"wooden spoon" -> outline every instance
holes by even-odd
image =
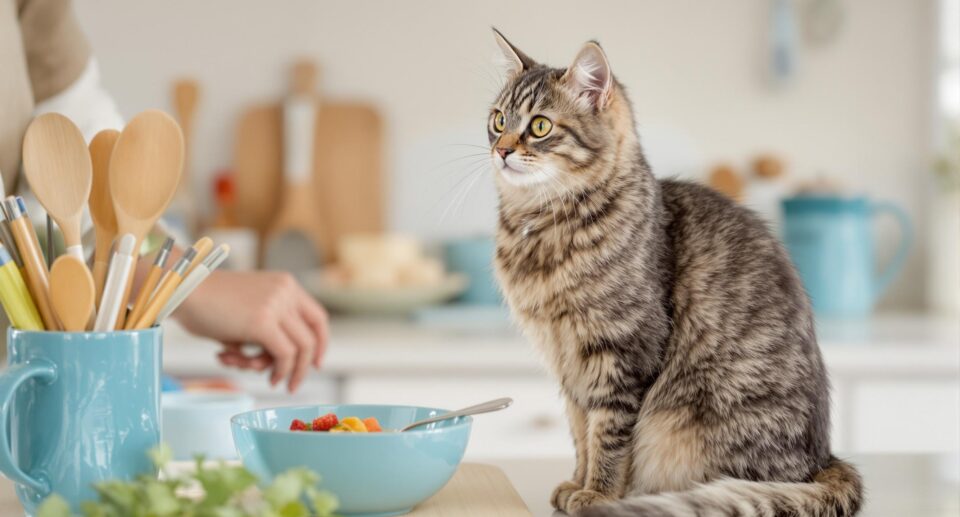
[[[35,118],[28,128],[23,141],[23,161],[26,177],[36,197],[60,228],[63,234],[68,253],[80,259],[84,260],[81,242],[81,227],[83,210],[89,197],[92,180],[92,166],[90,156],[81,132],[68,118],[56,113],[47,113]]]
[[[71,255],[63,255],[54,262],[50,272],[50,293],[51,303],[65,331],[78,332],[88,329],[93,312],[95,295],[93,278],[83,261]]]
[[[111,247],[117,233],[117,221],[109,186],[109,166],[112,153],[120,132],[113,129],[107,129],[98,133],[90,143],[89,150],[91,157],[93,174],[92,185],[89,198],[89,208],[95,231],[96,240],[93,267],[93,276],[95,288],[95,298],[98,308],[109,264]]]
[[[136,239],[133,255],[134,261],[130,269],[134,269],[142,241],[169,204],[177,190],[184,163],[184,141],[182,131],[172,117],[158,110],[148,110],[139,114],[129,122],[118,138],[111,157],[109,169],[109,187],[114,204],[119,234],[131,233]],[[126,303],[131,291],[133,275],[130,275],[122,300],[121,308],[116,328],[123,328]]]

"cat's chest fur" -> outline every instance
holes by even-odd
[[[671,276],[664,227],[666,219],[662,209],[658,185],[647,175],[630,174],[613,178],[581,194],[568,206],[554,213],[527,212],[501,207],[497,232],[495,272],[514,319],[544,357],[547,365],[568,393],[576,398],[591,391],[598,378],[610,378],[598,372],[616,372],[658,355],[669,334],[668,297]],[[640,333],[651,346],[645,349],[633,346]]]
[[[605,207],[601,218],[582,212],[578,218],[553,221],[553,217],[525,229],[521,218],[515,223],[501,217],[497,239],[496,274],[516,322],[544,357],[548,366],[569,394],[589,391],[583,372],[606,366],[590,363],[610,360],[608,355],[592,355],[586,360],[584,351],[592,347],[619,340],[635,331],[639,320],[659,319],[660,315],[646,315],[646,311],[660,305],[651,292],[638,282],[644,269],[645,254],[635,248],[648,226],[629,216],[626,205],[617,208]]]

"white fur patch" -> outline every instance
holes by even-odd
[[[501,175],[510,185],[524,187],[546,183],[552,179],[551,172],[548,168],[533,167],[521,159],[515,158],[514,154],[508,155],[505,161],[499,157],[495,152],[494,157],[494,164]]]

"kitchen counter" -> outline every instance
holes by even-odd
[[[926,455],[864,455],[848,458],[860,468],[865,480],[867,500],[861,517],[955,517],[960,511],[960,484],[957,480],[957,456],[951,458]],[[555,486],[572,472],[572,458],[535,458],[522,460],[506,460],[490,462],[503,470],[535,517],[556,515],[549,506],[549,496]],[[0,477],[0,515],[7,516],[19,515],[22,510],[15,496],[12,482]]]
[[[504,396],[515,398],[512,409],[478,419],[468,459],[482,462],[490,458],[566,457],[573,452],[556,382],[547,375],[534,348],[506,324],[483,328],[426,327],[404,320],[339,318],[333,320],[331,342],[321,371],[312,373],[300,391],[290,395],[280,386],[270,389],[263,374],[225,369],[215,361],[216,344],[190,336],[177,326],[167,326],[164,361],[166,373],[183,378],[225,378],[253,396],[260,407],[337,403],[371,403],[408,404],[452,408]],[[920,315],[889,314],[862,321],[822,321],[818,329],[820,344],[831,379],[833,410],[832,440],[835,450],[845,453],[933,453],[957,450],[960,445],[960,321]]]
[[[332,321],[330,346],[324,362],[323,373],[330,375],[396,373],[419,374],[438,372],[446,374],[468,373],[539,373],[543,370],[536,352],[517,332],[500,328],[487,332],[425,327],[400,319],[371,319],[339,318]],[[960,321],[922,315],[892,314],[861,321],[828,321],[819,323],[818,334],[825,361],[833,374],[908,374],[921,372],[926,375],[960,376]],[[212,342],[191,336],[174,324],[168,324],[166,330],[164,366],[167,372],[176,375],[216,375],[225,372],[216,361]]]

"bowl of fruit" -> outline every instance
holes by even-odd
[[[256,475],[261,483],[269,484],[276,475],[295,467],[306,467],[321,475],[320,487],[336,495],[340,503],[338,512],[347,515],[386,516],[403,514],[441,489],[454,474],[463,456],[470,434],[472,419],[468,416],[438,421],[402,432],[402,428],[417,421],[445,414],[447,410],[426,407],[375,405],[321,405],[254,410],[236,415],[230,421],[238,454],[245,467]]]

